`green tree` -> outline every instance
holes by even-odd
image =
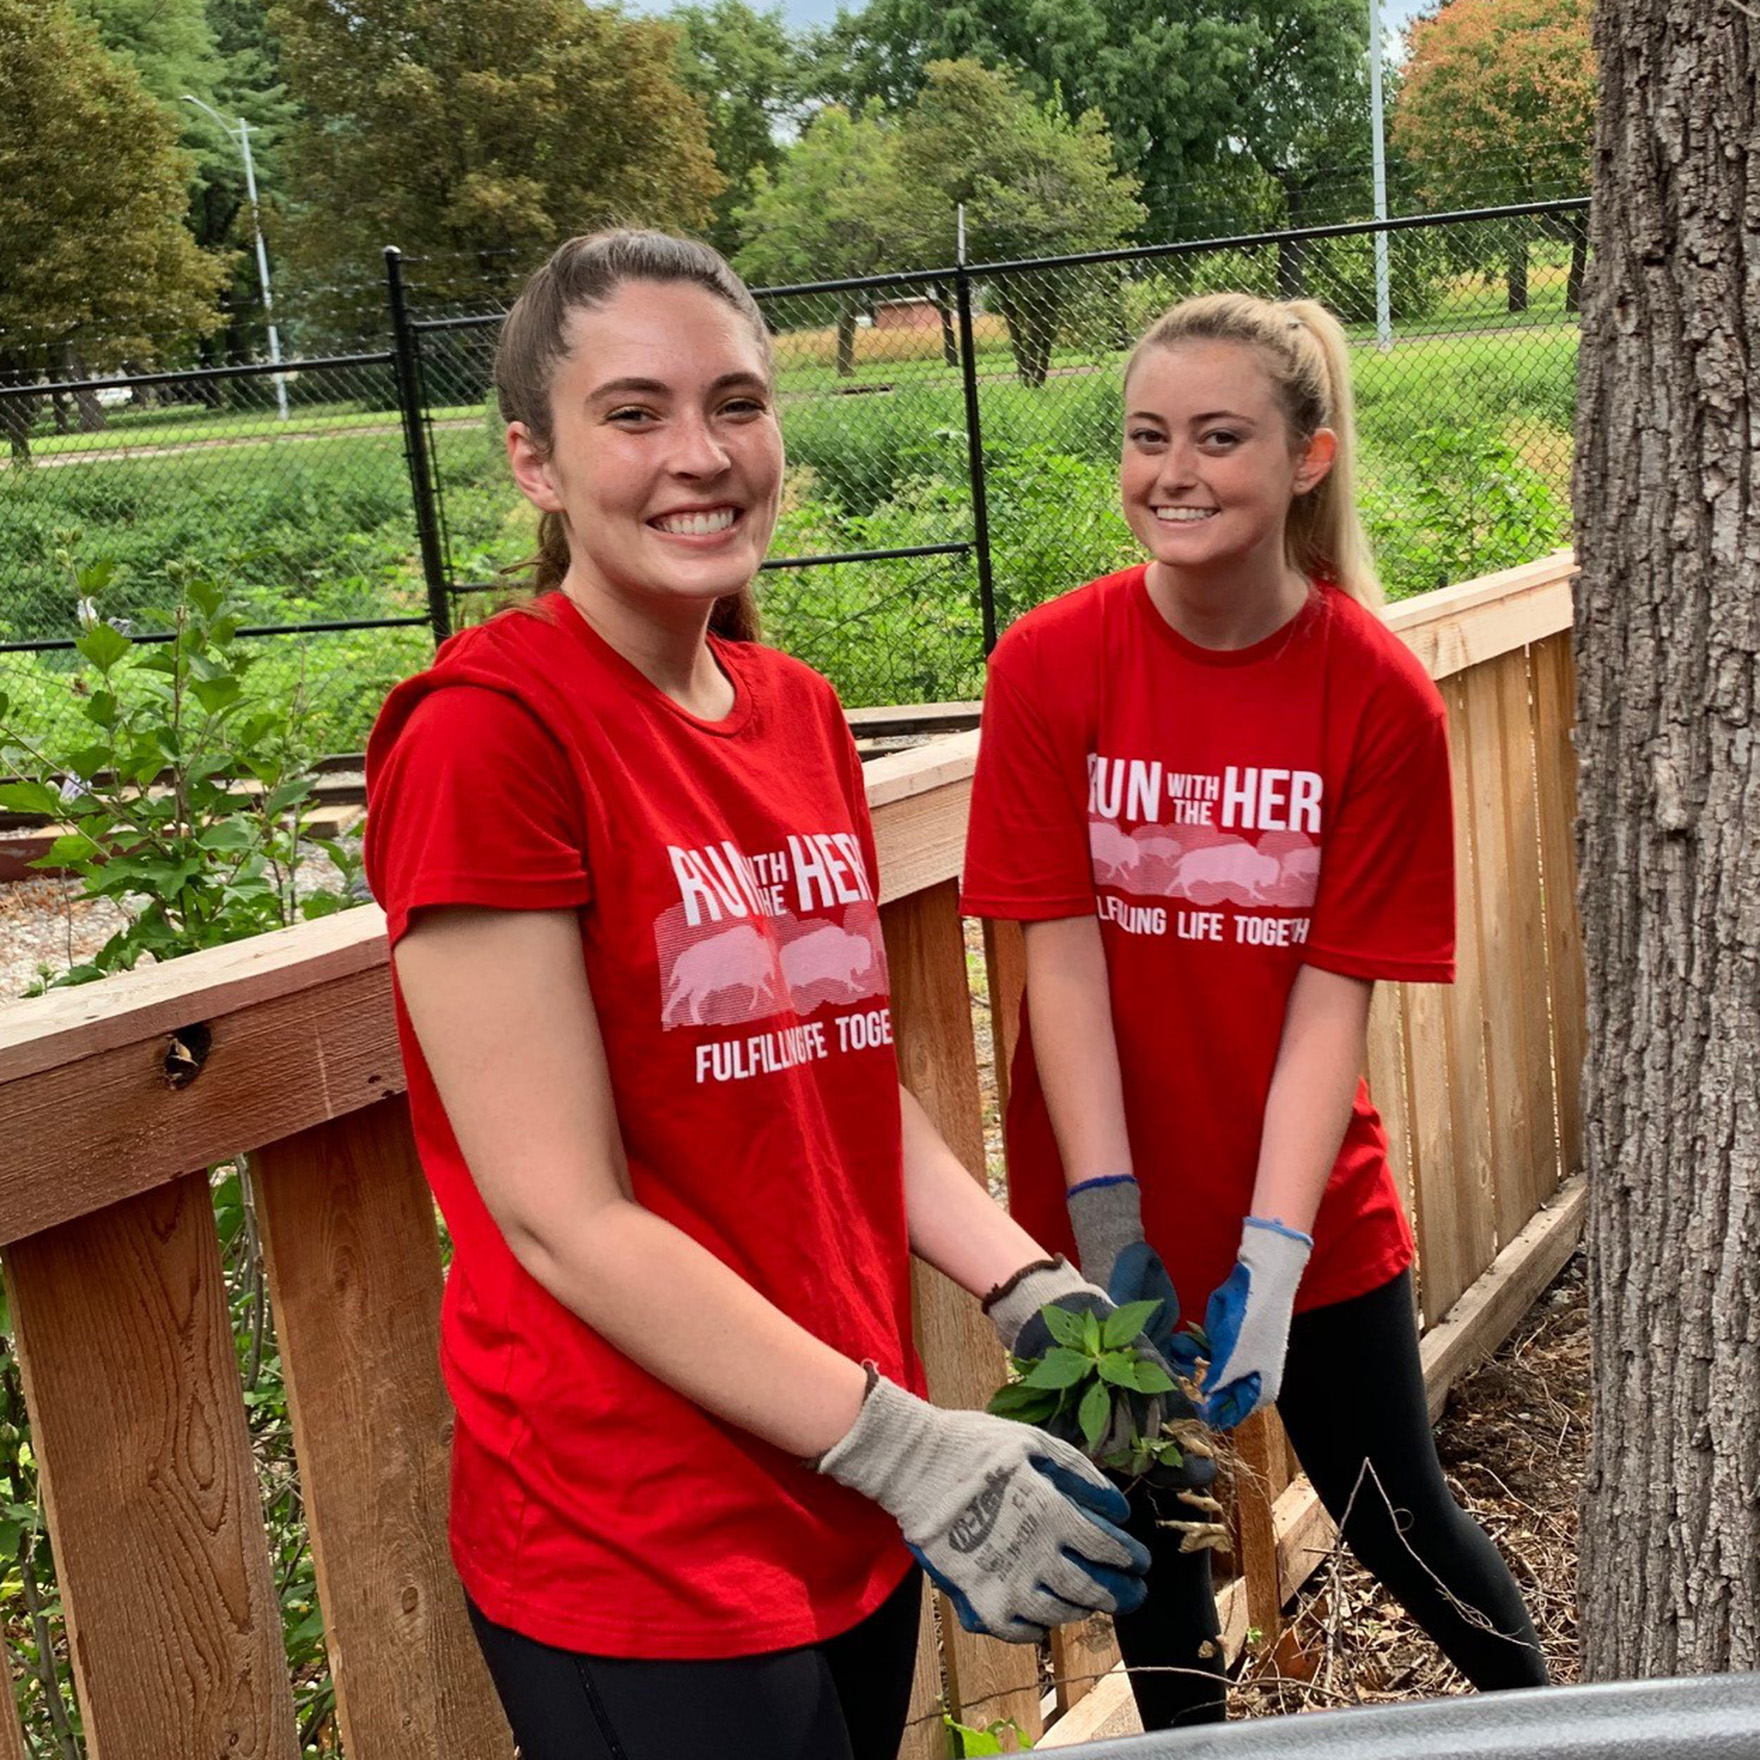
[[[228,270],[224,260],[202,252],[180,221],[187,204],[188,158],[178,150],[176,126],[132,69],[104,51],[96,32],[65,0],[0,0],[0,383],[26,383],[66,363],[71,349],[94,372],[153,359],[166,336],[208,332],[220,323],[214,300]],[[28,434],[36,412],[29,399],[0,398],[0,418],[16,460],[29,457]]]
[[[1238,137],[1245,155],[1278,193],[1277,226],[1295,228],[1366,213],[1370,193],[1367,161],[1370,135],[1367,7],[1359,0],[1249,0],[1239,11],[1255,28],[1240,92],[1241,118]],[[1288,241],[1279,249],[1278,284],[1282,297],[1299,297],[1305,290],[1306,241]],[[1358,176],[1340,175],[1346,166],[1357,167]]]
[[[1122,242],[1144,219],[1135,178],[1117,171],[1104,118],[1090,110],[1072,122],[1055,101],[1036,102],[1007,74],[964,60],[932,63],[917,102],[899,121],[896,157],[896,243],[921,261],[949,262],[956,251],[956,207],[965,207],[968,256],[978,261],[1001,261],[1109,248]],[[1072,288],[1068,275],[1046,270],[999,277],[988,285],[989,302],[1007,321],[1018,376],[1029,387],[1043,384]]]
[[[1249,63],[1260,34],[1250,5],[1224,5],[1218,0],[1165,0],[1151,8],[1134,0],[871,0],[860,11],[846,14],[809,44],[812,86],[825,95],[854,105],[875,96],[891,110],[904,110],[928,84],[930,64],[962,57],[1011,72],[1024,91],[1041,102],[1056,100],[1069,117],[1097,109],[1108,120],[1117,166],[1141,186],[1149,237],[1171,236],[1181,224],[1214,217],[1215,172],[1227,162],[1241,125]]]
[[[1586,193],[1597,89],[1590,35],[1591,0],[1453,0],[1438,12],[1413,24],[1407,61],[1390,124],[1392,140],[1411,162],[1423,188],[1434,201],[1466,207],[1485,201],[1487,166],[1498,168],[1501,181],[1494,198],[1515,202]],[[1527,307],[1527,229],[1514,222],[1506,231],[1509,310]],[[1566,309],[1579,305],[1588,239],[1580,221],[1573,217],[1561,227],[1573,244]]]
[[[899,265],[894,222],[899,193],[895,164],[896,134],[873,103],[857,116],[834,104],[821,111],[771,173],[761,166],[754,169],[752,201],[733,217],[745,241],[735,260],[741,274],[758,284],[863,276]],[[846,377],[853,371],[855,330],[861,302],[851,294],[837,301],[837,370]]]
[[[302,112],[289,145],[290,249],[310,273],[359,272],[388,243],[430,260],[419,267],[422,294],[429,300],[502,299],[563,238],[615,219],[665,226],[702,226],[722,185],[710,149],[704,112],[676,77],[676,34],[670,26],[567,0],[351,0],[272,0],[269,18],[280,39],[283,75]]]
[[[679,31],[678,70],[681,83],[702,103],[708,118],[710,144],[727,186],[716,200],[709,235],[718,248],[731,255],[740,243],[734,215],[751,204],[756,192],[754,174],[760,170],[773,174],[788,150],[776,135],[798,117],[801,105],[802,66],[800,53],[778,9],[757,12],[743,0],[710,0],[674,8],[666,17]]]
[[[232,274],[220,297],[229,322],[203,351],[211,358],[248,359],[262,351],[249,346],[260,325],[260,292],[246,184],[238,147],[186,95],[200,99],[231,120],[243,115],[251,130],[253,160],[262,208],[270,212],[280,183],[276,125],[286,122],[286,102],[274,85],[271,65],[267,82],[252,40],[264,36],[263,0],[72,0],[77,13],[94,25],[106,49],[134,69],[171,118],[192,166],[186,223],[202,249],[231,253]],[[251,319],[249,336],[241,319]],[[218,396],[227,388],[209,387]]]

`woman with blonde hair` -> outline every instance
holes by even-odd
[[[1024,922],[1028,979],[1006,1123],[1013,1211],[1035,1237],[1074,1251],[1085,1274],[1116,1300],[1161,1297],[1160,1346],[1172,1355],[1178,1303],[1200,1304],[1209,1343],[1202,1412],[1223,1428],[1274,1402],[1304,1467],[1352,1548],[1479,1687],[1543,1683],[1544,1658],[1509,1569],[1445,1484],[1430,1432],[1414,1322],[1410,1234],[1362,1070],[1373,983],[1451,981],[1454,952],[1452,809],[1444,708],[1431,679],[1375,613],[1381,596],[1352,496],[1354,437],[1346,339],[1322,306],[1223,293],[1176,304],[1141,339],[1125,371],[1122,509],[1149,560],[1044,604],[1011,627],[991,659],[964,881],[968,912]],[[1225,1714],[1207,1553],[1181,1554],[1151,1485],[1134,1487],[1132,1528],[1153,1553],[1148,1601],[1116,1624],[1146,1728],[1205,1721]]]

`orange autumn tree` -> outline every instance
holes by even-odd
[[[1414,168],[1426,197],[1442,206],[1468,208],[1494,202],[1526,202],[1586,193],[1593,133],[1596,83],[1590,32],[1591,0],[1447,0],[1437,12],[1412,24],[1409,53],[1392,117],[1392,141]],[[1504,234],[1510,310],[1526,310],[1528,223],[1512,221]],[[1566,310],[1578,310],[1587,237],[1582,217],[1573,213],[1548,224],[1573,242]]]

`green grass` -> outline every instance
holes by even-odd
[[[402,420],[397,409],[369,409],[355,401],[291,406],[288,421],[282,422],[272,410],[192,412],[185,406],[138,411],[121,408],[107,411],[106,427],[96,432],[59,434],[50,431],[33,433],[30,445],[32,458],[38,460],[64,455],[251,440],[268,446],[294,438],[367,428],[398,431]],[[433,421],[481,420],[484,412],[478,405],[435,407],[430,412]]]
[[[225,578],[265,624],[421,613],[426,603],[402,442],[394,413],[338,404],[300,411],[301,431],[334,430],[296,444],[265,412],[119,412],[113,446],[247,436],[258,442],[0,472],[0,639],[66,635],[75,619],[64,554],[114,557],[119,569],[104,609],[153,628],[172,596],[173,569],[187,566]],[[1361,438],[1359,496],[1394,597],[1527,559],[1566,540],[1577,330],[1557,317],[1562,269],[1535,274],[1536,320],[1523,329],[1460,334],[1460,284],[1442,335],[1404,328],[1387,354],[1366,341],[1352,351]],[[784,370],[782,414],[790,467],[774,555],[971,541],[965,414],[959,379],[934,359],[865,365],[855,381],[838,382],[821,368]],[[1043,387],[1020,386],[1005,345],[979,359],[994,572],[1000,621],[1135,555],[1115,502],[1121,355],[1110,332],[1061,347]],[[974,695],[982,679],[975,564],[969,556],[766,573],[760,584],[771,636],[829,672],[853,704]],[[438,409],[434,446],[455,579],[483,581],[530,552],[536,519],[510,483],[497,430],[482,406]],[[265,643],[264,668],[309,669],[328,745],[358,746],[383,688],[427,651],[419,629]],[[66,703],[65,665],[55,657],[3,656],[0,684],[58,714]],[[863,395],[827,395],[835,384],[890,385]],[[469,597],[458,605],[461,620],[480,611]]]

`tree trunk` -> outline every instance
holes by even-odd
[[[1507,310],[1512,313],[1526,312],[1529,307],[1529,240],[1525,225],[1520,219],[1509,222],[1512,230],[1507,250],[1506,268],[1507,290]]]
[[[836,353],[836,372],[839,377],[853,376],[854,365],[857,307],[853,300],[845,299],[839,305],[837,324]]]
[[[943,363],[945,367],[956,370],[960,367],[959,345],[955,323],[954,304],[943,286],[937,284],[933,296],[938,313]]]
[[[1574,214],[1570,217],[1571,256],[1567,276],[1565,309],[1568,316],[1580,313],[1589,240],[1586,221],[1582,215]]]
[[[1278,245],[1277,276],[1278,296],[1284,300],[1305,297],[1306,269],[1310,241],[1303,239],[1285,239]],[[1306,193],[1302,180],[1292,174],[1282,174],[1278,180],[1285,196],[1286,208],[1285,226],[1292,229],[1306,225]]]
[[[80,433],[102,432],[107,426],[107,412],[94,390],[86,389],[72,393],[78,409],[78,425]],[[66,344],[64,359],[66,370],[73,381],[84,381],[89,375],[76,344]]]
[[[1753,411],[1760,402],[1760,101],[1760,22],[1733,4],[1683,10],[1672,0],[1600,0],[1594,26],[1601,90],[1577,433],[1580,840],[1590,1048],[1584,1073],[1594,1436],[1584,1499],[1580,1590],[1585,1676],[1595,1679],[1748,1669],[1760,1665],[1760,1091],[1760,497],[1751,467]]]

